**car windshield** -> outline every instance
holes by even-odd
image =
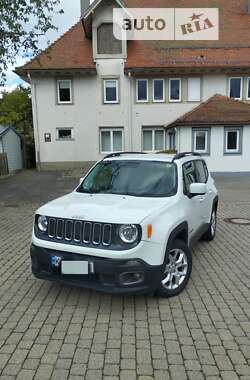
[[[170,197],[177,193],[177,171],[175,163],[154,161],[132,160],[111,160],[109,161],[103,161],[97,164],[84,180],[76,191],[86,193],[120,194],[123,195],[128,195],[140,197]]]

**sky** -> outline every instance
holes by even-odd
[[[60,15],[55,15],[53,22],[54,22],[54,25],[58,27],[58,31],[52,31],[48,33],[45,37],[41,39],[39,48],[43,49],[47,47],[47,41],[53,42],[60,36],[64,33],[79,19],[80,15],[80,0],[61,0],[61,7],[64,11],[64,14]],[[20,84],[25,83],[15,74],[12,71],[15,67],[20,66],[26,62],[22,57],[18,57],[16,63],[13,67],[9,67],[7,74],[7,81],[4,90],[11,91],[16,88]]]

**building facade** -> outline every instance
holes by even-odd
[[[250,172],[250,88],[250,44],[247,32],[250,28],[250,15],[248,11],[248,0],[241,0],[236,4],[223,0],[217,0],[221,15],[220,41],[119,41],[113,37],[113,8],[124,6],[132,7],[149,6],[149,1],[128,0],[123,3],[115,0],[96,0],[90,3],[84,0],[82,4],[82,16],[79,22],[60,38],[46,51],[22,67],[16,69],[17,73],[31,84],[32,95],[37,166],[42,169],[70,168],[88,166],[109,153],[117,151],[143,151],[147,152],[169,150],[200,152],[206,156],[210,169],[215,172]],[[220,94],[222,98],[216,98],[218,123],[210,112],[205,113],[207,119],[201,121],[197,116],[188,123],[177,122],[201,106],[214,105],[214,94]],[[188,8],[193,6],[192,0],[184,0],[182,6]],[[163,7],[165,2],[160,0],[154,2],[154,7]],[[229,99],[233,99],[230,103],[230,113],[225,107],[225,102]],[[170,0],[167,7],[176,7],[175,1]],[[202,6],[209,6],[209,2],[204,0]],[[231,11],[231,18],[226,18]],[[239,103],[244,109],[239,110]]]

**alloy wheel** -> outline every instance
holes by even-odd
[[[174,290],[176,289],[182,284],[186,277],[188,270],[188,264],[187,257],[184,251],[180,249],[174,249],[169,252],[169,254],[168,259],[163,276],[163,278],[161,282],[163,287],[169,290]]]

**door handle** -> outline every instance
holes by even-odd
[[[205,197],[200,197],[202,198],[199,198],[200,203],[203,203],[205,201]]]

